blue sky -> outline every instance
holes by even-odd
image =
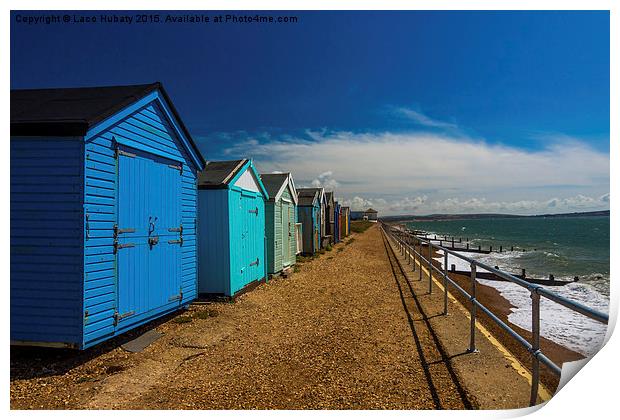
[[[323,185],[334,190],[342,202],[358,207],[373,205],[385,214],[495,211],[524,214],[609,208],[609,14],[605,12],[282,12],[265,14],[300,17],[297,24],[66,24],[34,25],[16,24],[14,11],[11,26],[11,88],[126,84],[162,81],[208,160],[253,157],[260,171],[292,171],[299,185]],[[212,16],[227,12],[200,12]]]

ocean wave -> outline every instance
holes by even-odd
[[[590,319],[563,306],[542,298],[541,303],[541,335],[546,338],[586,356],[592,355],[598,351],[603,343],[606,331],[606,325]],[[477,279],[479,283],[492,287],[496,290],[514,306],[508,317],[509,322],[531,332],[531,298],[528,290],[514,283],[481,279]],[[544,288],[569,299],[576,301],[589,307],[607,313],[609,306],[609,298],[586,281],[580,281],[561,286],[550,286]],[[501,254],[491,254],[461,253],[465,256],[492,266],[499,265],[501,269],[510,272],[515,272],[514,258],[521,254],[516,252]],[[449,254],[448,259],[448,267],[455,265],[456,270],[470,271],[470,264],[466,261]],[[443,266],[444,256],[434,258]],[[572,278],[557,277],[558,280],[572,280]],[[477,272],[489,272],[480,267]],[[605,281],[604,277],[599,277],[601,282]],[[503,266],[498,264],[503,259]]]
[[[607,326],[547,299],[541,297],[540,313],[541,335],[546,338],[586,356],[590,356],[596,353],[602,345],[605,337]],[[494,288],[514,306],[507,318],[510,322],[526,330],[531,331],[531,300],[529,291],[513,283],[484,280],[480,280],[480,283]],[[563,286],[545,288],[562,296],[603,312],[607,312],[609,307],[609,301],[606,296],[580,283],[573,283]]]

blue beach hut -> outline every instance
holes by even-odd
[[[196,218],[197,214],[197,174],[204,166],[204,160],[161,84],[145,85],[11,91],[11,285],[10,331],[12,343],[84,349],[185,306],[197,296]]]
[[[324,195],[323,188],[301,188],[297,190],[298,196],[298,219],[302,226],[302,233],[303,237],[302,244],[303,247],[302,252],[307,255],[311,255],[319,251],[321,247],[322,230],[324,223],[322,203],[324,200]]]
[[[338,243],[341,241],[340,224],[340,216],[341,208],[340,203],[336,201],[334,204],[334,243]]]
[[[266,277],[265,239],[265,202],[269,197],[257,171],[249,159],[231,161],[209,162],[199,177],[198,185],[199,207],[198,235],[199,241],[199,292],[203,294],[230,296],[235,296]]]

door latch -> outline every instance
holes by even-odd
[[[148,243],[151,248],[159,243],[159,237],[157,236],[153,237],[149,237],[148,239]]]

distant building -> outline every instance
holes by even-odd
[[[368,209],[363,211],[351,211],[351,220],[367,220],[373,222],[377,222],[378,216],[378,211],[375,210],[371,208]]]

